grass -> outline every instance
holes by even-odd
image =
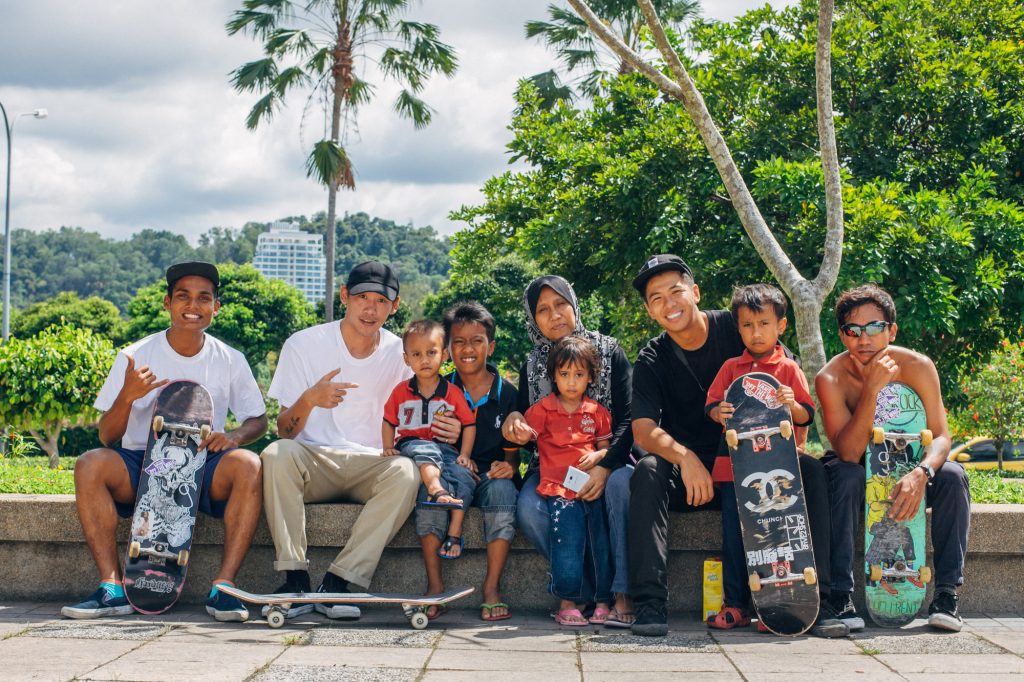
[[[74,494],[73,466],[76,457],[62,457],[59,469],[49,469],[47,457],[14,457],[12,458],[0,458],[0,493],[47,494]]]
[[[980,503],[1024,504],[1024,480],[1019,480],[1021,472],[998,471],[989,469],[982,470],[974,469],[967,469],[971,492],[972,502]]]

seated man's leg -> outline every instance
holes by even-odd
[[[491,479],[485,474],[477,485],[475,503],[482,509],[484,520],[484,532],[487,555],[486,573],[482,587],[483,596],[481,618],[485,620],[502,620],[507,618],[509,613],[508,605],[502,601],[500,590],[500,582],[510,549],[510,544],[514,536],[517,498],[518,493],[511,479]]]
[[[98,570],[101,583],[99,589],[83,602],[62,608],[62,616],[74,618],[87,618],[115,615],[127,615],[133,613],[133,609],[125,598],[116,541],[116,530],[119,515],[128,519],[132,514],[143,453],[127,451],[122,455],[119,451],[107,448],[99,448],[85,453],[77,460],[74,472],[76,505],[84,536]]]
[[[613,564],[613,573],[612,590],[615,596],[615,604],[611,615],[606,623],[614,627],[631,626],[634,616],[629,584],[629,556],[628,552],[630,489],[630,482],[634,469],[633,465],[627,465],[613,471],[608,478],[604,494]]]
[[[852,598],[854,586],[854,567],[857,562],[855,554],[855,535],[859,527],[859,521],[864,513],[865,469],[859,464],[842,461],[834,453],[828,452],[822,460],[828,480],[831,517],[831,554],[830,558],[831,586],[831,605],[836,617],[852,631],[864,629],[864,620],[856,612]]]
[[[550,521],[546,499],[539,495],[536,491],[539,480],[539,472],[535,472],[525,480],[519,493],[516,508],[516,520],[519,528],[530,543],[548,562],[550,559],[549,531]]]
[[[936,473],[934,480],[927,490],[927,505],[932,508],[932,537],[934,549],[934,567],[935,595],[929,610],[929,625],[958,632],[962,626],[957,604],[957,588],[963,585],[964,577],[963,571],[970,526],[970,496],[968,479],[962,465],[947,461]]]
[[[807,521],[811,539],[821,601],[819,613],[811,632],[817,636],[830,638],[835,637],[846,637],[849,633],[850,627],[839,619],[833,607],[831,587],[831,509],[830,505],[828,475],[821,461],[809,455],[799,455],[799,462],[807,513]]]
[[[749,605],[751,601],[746,569],[746,558],[742,542],[742,537],[735,491],[735,484],[731,482],[724,482],[716,486],[716,495],[721,501],[723,591],[723,608],[714,616],[707,619],[708,626],[717,629],[729,629],[748,626],[750,622]]]
[[[216,585],[223,583],[232,584],[252,541],[262,508],[262,480],[260,459],[255,453],[244,449],[236,449],[226,452],[210,453],[204,476],[204,485],[199,504],[200,511],[216,518],[223,518],[225,537],[221,564],[206,605],[207,611],[219,621],[244,621],[248,619],[249,612],[238,599],[218,592]]]

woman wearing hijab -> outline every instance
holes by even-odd
[[[616,339],[585,329],[580,318],[578,301],[570,284],[561,277],[550,275],[537,278],[527,286],[523,297],[529,335],[534,346],[520,370],[518,411],[509,414],[503,425],[503,435],[511,442],[526,446],[535,435],[522,416],[528,408],[552,392],[552,382],[546,371],[548,353],[556,342],[568,335],[586,338],[597,351],[601,361],[600,369],[586,393],[611,412],[613,433],[611,443],[600,462],[589,470],[590,479],[578,494],[584,500],[593,500],[605,494],[612,548],[614,576],[612,588],[617,598],[605,624],[615,627],[630,627],[633,621],[632,604],[628,594],[628,562],[627,543],[629,492],[629,478],[632,472],[631,450],[633,442],[630,420],[631,365]],[[539,476],[535,457],[517,501],[517,524],[536,549],[549,559],[549,519],[547,501],[536,492]]]

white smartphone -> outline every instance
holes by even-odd
[[[564,487],[578,493],[589,480],[590,476],[589,474],[572,466],[569,466],[563,484]]]

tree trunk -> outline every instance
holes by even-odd
[[[59,437],[62,431],[62,425],[59,423],[45,424],[42,435],[34,429],[29,431],[33,438],[44,452],[48,454],[48,466],[52,469],[56,469],[60,466],[58,447]]]

